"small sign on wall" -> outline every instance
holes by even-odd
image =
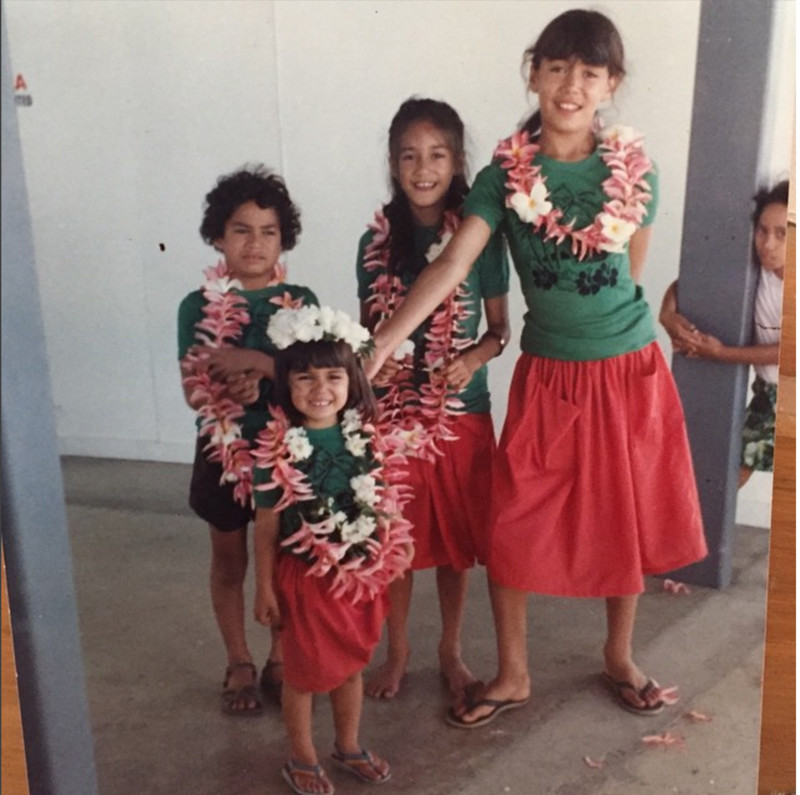
[[[15,105],[18,107],[30,107],[33,103],[32,97],[28,90],[27,84],[24,77],[20,72],[15,77],[14,85],[15,99]]]

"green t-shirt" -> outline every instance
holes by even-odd
[[[310,289],[297,285],[282,284],[257,290],[236,291],[247,300],[250,322],[243,330],[238,346],[258,350],[273,357],[277,350],[267,335],[266,330],[270,317],[282,307],[278,304],[272,303],[270,299],[279,298],[288,292],[293,300],[302,299],[304,305],[318,305],[318,300]],[[190,347],[199,343],[198,336],[205,333],[196,329],[196,324],[204,318],[203,309],[206,303],[202,288],[188,294],[180,304],[178,312],[178,359],[183,359]],[[244,407],[246,412],[241,420],[243,438],[251,441],[271,417],[265,407],[270,403],[272,383],[269,379],[262,379],[260,385],[260,396],[256,403]]]
[[[337,425],[322,429],[304,429],[314,450],[310,458],[296,465],[307,477],[317,498],[323,500],[332,499],[337,510],[347,511],[351,507],[352,491],[349,480],[362,471],[359,461],[346,448],[341,426]],[[261,490],[255,487],[271,482],[272,470],[256,467],[253,473],[253,497],[256,508],[272,508],[282,496],[280,488]],[[281,510],[279,538],[284,539],[289,537],[299,529],[301,522],[296,503]],[[304,501],[304,508],[313,507]]]
[[[482,314],[482,300],[507,295],[509,285],[509,268],[502,235],[498,233],[492,237],[461,286],[467,293],[470,314],[461,324],[460,338],[477,341]],[[474,374],[468,385],[461,391],[453,394],[463,402],[466,413],[484,413],[490,411],[490,398],[487,366],[483,365]],[[422,270],[428,263],[424,254],[437,237],[439,229],[435,227],[416,227],[414,233],[414,254],[410,262],[404,263],[400,275],[403,285],[409,288]],[[372,230],[368,230],[359,241],[356,270],[359,300],[364,303],[372,294],[371,285],[382,271],[377,269],[369,271],[364,268],[365,251],[374,237]],[[425,336],[430,322],[429,318],[410,335],[415,345],[414,360],[422,363],[425,347]],[[421,365],[414,370],[414,384],[417,388],[429,380]]]
[[[572,255],[569,237],[559,244],[554,240],[546,241],[518,216],[514,209],[505,207],[507,172],[495,161],[479,173],[465,203],[464,216],[475,215],[484,219],[493,231],[500,229],[506,237],[527,307],[521,339],[523,352],[549,358],[578,361],[602,359],[641,349],[656,338],[653,320],[642,290],[632,279],[627,245],[623,253],[602,252],[579,261]],[[538,154],[533,162],[541,168],[553,204],[563,210],[565,222],[575,217],[575,228],[587,227],[602,208],[604,197],[601,184],[611,173],[596,151],[586,159],[575,162],[563,162]],[[658,200],[657,172],[651,171],[646,177],[653,198],[648,203],[644,226],[653,222]]]

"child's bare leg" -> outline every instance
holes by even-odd
[[[527,647],[527,592],[497,584],[490,579],[489,588],[495,624],[498,656],[498,675],[470,701],[474,702],[484,698],[499,701],[526,701],[530,695],[530,679],[528,670]],[[463,718],[464,723],[471,723],[491,713],[497,706],[480,704],[468,709],[468,703],[456,708],[456,714]]]
[[[461,632],[467,588],[468,571],[457,571],[449,566],[438,566],[436,575],[442,625],[442,633],[439,645],[440,670],[446,679],[452,695],[458,699],[463,697],[468,687],[476,682],[476,678],[462,661]]]
[[[210,525],[212,552],[210,572],[210,589],[213,608],[226,650],[231,670],[227,685],[228,689],[236,690],[253,683],[253,671],[244,666],[232,667],[241,662],[252,663],[252,658],[246,642],[244,618],[244,583],[248,564],[247,535],[246,527],[225,533]],[[235,711],[256,709],[260,704],[251,699],[233,701],[229,708]]]
[[[412,571],[407,571],[404,576],[393,581],[389,586],[390,609],[387,619],[387,659],[367,680],[365,691],[371,697],[389,700],[395,697],[399,690],[401,681],[406,672],[410,653],[407,631],[407,626],[413,583]]]
[[[330,693],[335,729],[335,751],[334,756],[339,766],[347,768],[362,780],[377,782],[385,780],[389,777],[389,764],[371,752],[366,752],[361,746],[359,738],[360,719],[362,710],[364,689],[361,671],[348,678],[345,682]]]
[[[283,686],[282,713],[290,744],[290,762],[298,763],[302,766],[318,766],[318,759],[312,736],[312,716],[313,694],[308,691],[301,691],[284,682]],[[283,775],[290,775],[294,782],[306,792],[325,793],[332,791],[330,782],[319,767],[315,770],[289,764],[289,770]]]
[[[312,736],[312,710],[313,694],[308,691],[302,691],[291,686],[288,682],[284,682],[283,689],[282,714],[289,739],[291,758],[296,761],[310,765],[317,764],[318,759]]]
[[[633,634],[639,595],[606,598],[606,607],[608,630],[608,635],[604,648],[604,655],[607,674],[615,681],[630,683],[637,692],[646,685],[648,678],[632,660],[632,650]],[[656,688],[645,693],[642,699],[633,692],[625,689],[625,698],[631,701],[632,706],[653,706],[661,699],[660,691]]]

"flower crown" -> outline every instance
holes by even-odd
[[[272,315],[267,326],[267,335],[279,350],[285,349],[297,342],[310,342],[324,340],[346,342],[356,355],[365,356],[370,354],[374,347],[374,343],[367,329],[350,318],[345,312],[325,306],[306,305],[295,309],[289,308],[282,308]]]

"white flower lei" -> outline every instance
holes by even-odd
[[[402,508],[411,497],[409,487],[398,484],[393,468],[402,461],[401,456],[391,455],[372,425],[362,423],[359,412],[354,409],[345,410],[341,426],[346,448],[361,464],[366,471],[351,477],[350,484],[358,514],[350,518],[329,499],[324,503],[317,499],[307,475],[295,466],[313,456],[313,447],[304,428],[290,425],[281,409],[272,408],[273,418],[257,437],[254,455],[256,467],[270,469],[271,481],[254,487],[261,492],[279,488],[282,493],[273,510],[281,511],[297,503],[301,527],[281,542],[282,546],[311,559],[309,575],[321,576],[334,572],[331,589],[335,597],[347,595],[355,602],[364,597],[372,598],[409,567],[410,523],[402,517]],[[314,504],[304,508],[312,500]]]
[[[562,224],[563,211],[552,204],[546,185],[546,178],[541,176],[541,167],[532,164],[540,146],[531,140],[527,131],[519,131],[500,143],[493,154],[502,160],[501,167],[508,171],[506,206],[513,209],[524,222],[531,224],[536,232],[543,230],[545,239],[554,239],[559,243],[570,237],[573,254],[580,260],[601,251],[621,253],[645,216],[647,203],[651,198],[650,189],[645,177],[654,168],[643,148],[643,136],[633,128],[619,125],[600,132],[598,143],[601,158],[612,173],[602,184],[607,199],[591,224],[581,229],[574,229],[575,219]]]

